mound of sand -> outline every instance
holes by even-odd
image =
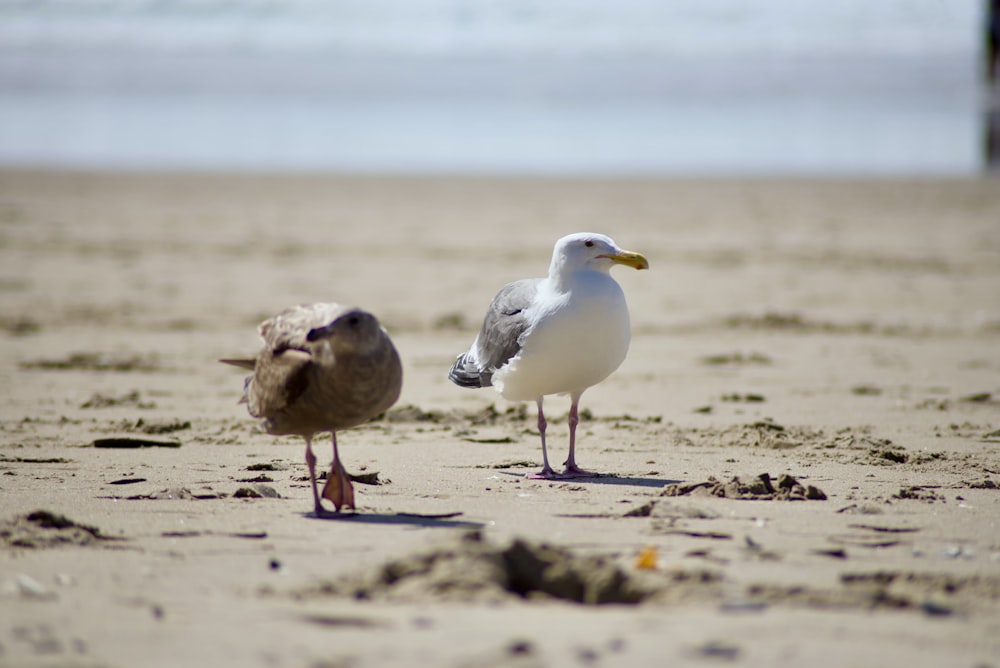
[[[38,510],[24,515],[20,515],[0,523],[0,545],[9,548],[24,548],[35,549],[74,545],[90,545],[112,539],[101,534],[98,528],[78,523],[62,515],[45,510]]]
[[[298,598],[331,595],[367,600],[417,601],[424,600],[493,601],[513,599],[552,599],[590,605],[613,604],[636,604],[658,596],[670,585],[683,589],[684,582],[695,583],[700,587],[717,583],[721,578],[711,571],[688,571],[652,572],[626,568],[610,556],[579,555],[566,548],[516,538],[504,547],[486,541],[479,530],[464,535],[457,543],[389,561],[364,572],[296,592]]]
[[[777,478],[776,485],[772,484],[772,478],[767,472],[754,476],[735,476],[727,482],[722,482],[714,477],[702,482],[667,485],[660,494],[664,496],[703,495],[745,500],[827,500],[826,494],[816,486],[800,484],[792,475],[783,474]]]

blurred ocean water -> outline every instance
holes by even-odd
[[[0,165],[188,169],[317,170],[376,172],[648,174],[969,174],[983,170],[986,116],[981,75],[985,4],[979,0],[622,0],[612,2],[594,0],[0,0]]]

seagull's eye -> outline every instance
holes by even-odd
[[[590,240],[589,240],[585,242],[585,246],[589,248],[594,246],[594,242]]]
[[[353,327],[357,326],[360,320],[357,316],[351,316],[348,320],[348,324],[352,327]]]

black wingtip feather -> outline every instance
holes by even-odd
[[[459,356],[449,372],[448,377],[453,383],[461,387],[474,389],[491,386],[491,374],[480,372],[475,365],[466,363],[466,354],[464,353]]]

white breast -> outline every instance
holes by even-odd
[[[504,398],[511,400],[532,400],[551,394],[578,393],[600,382],[616,370],[625,358],[630,342],[630,327],[628,310],[621,288],[608,274],[597,272],[581,272],[569,285],[568,293],[552,293],[544,283],[536,301],[525,314],[534,323],[524,337],[520,353],[493,375],[493,384]]]

